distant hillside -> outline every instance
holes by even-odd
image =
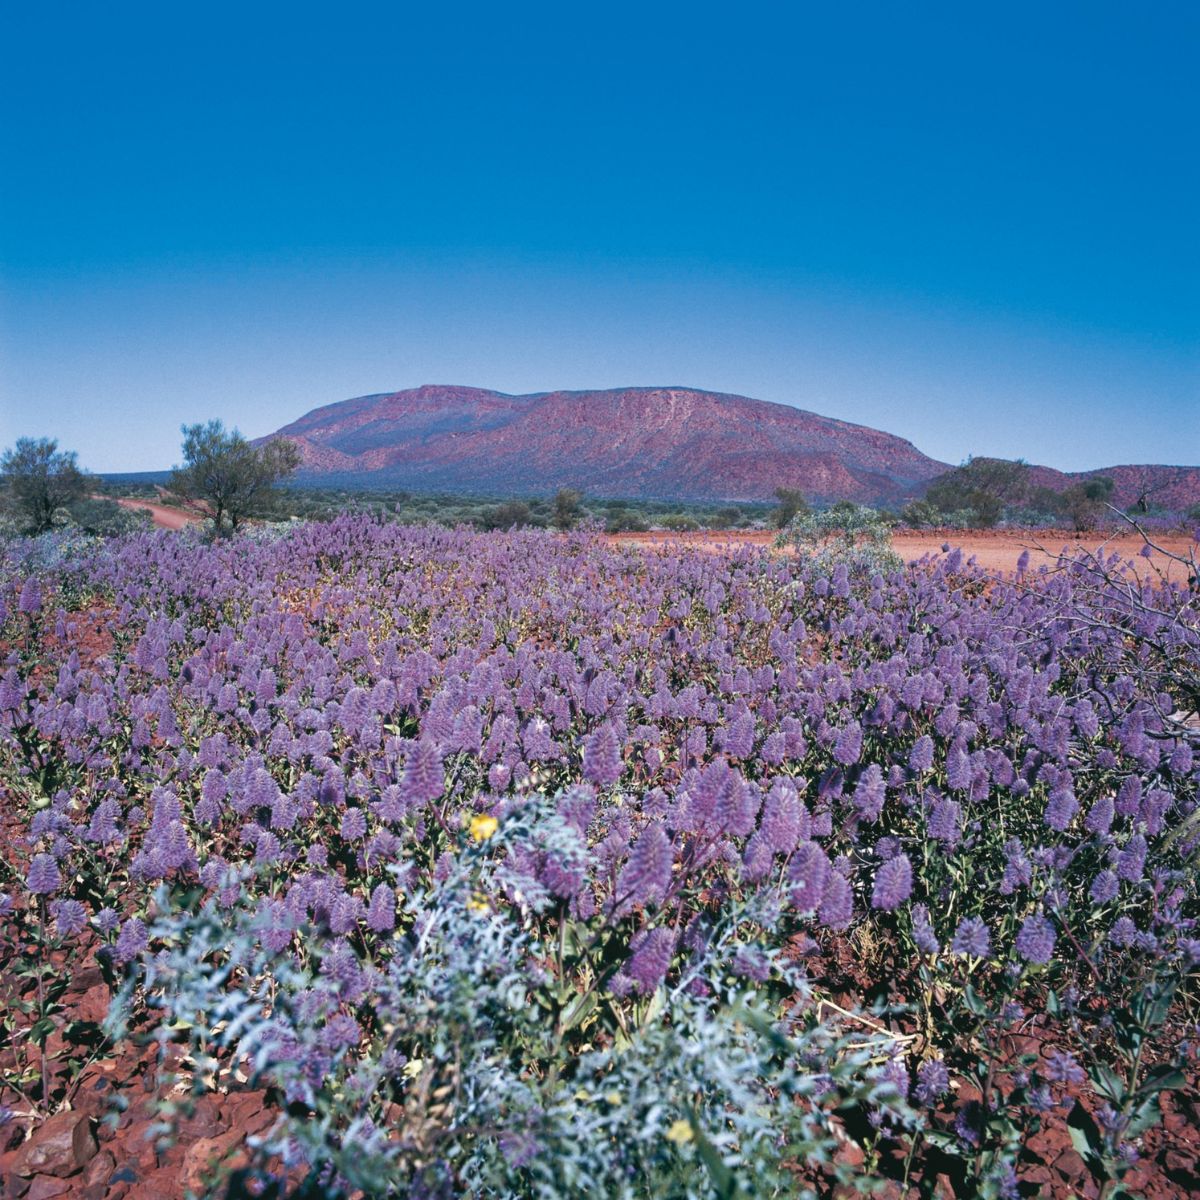
[[[513,495],[545,493],[567,485],[601,497],[768,500],[778,486],[798,488],[816,502],[848,499],[877,504],[900,503],[923,484],[949,468],[896,436],[784,405],[681,387],[552,392],[515,396],[482,389],[448,386],[425,387],[355,398],[316,409],[278,431],[300,445],[307,479],[358,477],[364,485]]]
[[[1200,467],[1125,464],[1072,473],[1064,473],[1048,467],[1035,466],[1031,472],[1032,483],[1059,491],[1079,480],[1095,476],[1109,476],[1114,482],[1113,503],[1122,508],[1128,508],[1143,501],[1150,506],[1173,512],[1185,512],[1200,502]]]

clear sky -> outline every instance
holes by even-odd
[[[683,383],[784,402],[895,432],[947,462],[975,453],[1017,456],[1069,469],[1133,462],[1200,462],[1200,7],[1193,3],[728,3],[478,4],[68,3],[46,0],[3,7],[0,53],[0,447],[24,434],[56,436],[92,470],[157,469],[179,459],[179,424],[216,416],[256,436],[332,400],[435,381],[518,391]]]

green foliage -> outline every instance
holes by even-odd
[[[103,537],[118,536],[153,529],[153,520],[146,510],[126,508],[105,497],[87,497],[70,505],[68,511],[71,522],[86,534]]]
[[[253,446],[236,429],[227,432],[219,419],[182,428],[184,465],[173,470],[168,488],[188,506],[211,519],[217,536],[236,531],[246,518],[278,516],[276,485],[299,468],[300,456],[295,444],[285,439],[275,439],[260,446]]]
[[[1007,509],[1019,505],[1026,497],[1029,487],[1029,467],[1024,461],[977,457],[972,457],[964,464],[937,478],[927,489],[925,500],[942,514],[969,512],[973,526],[988,528],[998,523]]]
[[[727,506],[717,510],[708,521],[709,528],[721,530],[733,528],[739,526],[742,521],[742,514],[740,509],[732,506]]]
[[[431,889],[404,896],[397,934],[374,965],[387,979],[373,1010],[357,1009],[362,1037],[322,1055],[322,1073],[305,1067],[342,1010],[334,959],[345,951],[318,929],[304,929],[302,952],[270,952],[257,937],[264,920],[243,880],[232,876],[195,912],[164,885],[155,898],[149,936],[162,951],[130,976],[108,1021],[111,1034],[123,1036],[140,990],[156,1011],[160,1037],[187,1038],[190,1069],[167,1089],[161,1131],[168,1136],[183,1099],[233,1082],[238,1066],[249,1068],[248,1087],[276,1087],[289,1101],[275,1126],[255,1142],[263,1183],[270,1158],[307,1164],[326,1197],[440,1195],[453,1180],[456,1193],[519,1200],[598,1195],[623,1200],[717,1200],[806,1196],[799,1171],[821,1166],[850,1187],[866,1183],[831,1161],[838,1144],[834,1113],[849,1104],[863,1105],[901,1128],[914,1120],[876,1059],[886,1047],[819,1015],[803,975],[778,952],[764,952],[771,977],[756,986],[739,977],[732,964],[780,918],[778,904],[754,895],[730,904],[712,924],[685,977],[643,999],[619,1002],[606,986],[614,968],[612,941],[623,942],[627,931],[571,917],[520,866],[532,855],[551,854],[571,863],[585,853],[580,834],[556,812],[550,798],[536,795],[483,845],[461,844],[445,879]],[[517,909],[493,900],[516,894]]]
[[[562,488],[556,493],[553,504],[553,513],[551,517],[551,524],[561,531],[569,530],[575,525],[582,515],[581,501],[582,493],[577,490],[568,488]]]
[[[1094,528],[1110,499],[1114,489],[1114,481],[1108,476],[1095,476],[1074,484],[1059,495],[1060,509],[1069,520],[1075,530],[1082,531]]]
[[[776,545],[791,545],[799,556],[808,559],[817,575],[832,575],[839,567],[857,575],[891,571],[903,566],[902,562],[892,549],[892,524],[886,515],[874,509],[844,500],[824,511],[807,513],[796,518],[777,536]]]
[[[809,513],[810,507],[803,493],[799,490],[780,486],[774,490],[774,494],[779,503],[773,515],[773,522],[776,528],[783,529],[790,525],[796,517]]]
[[[59,451],[57,441],[49,438],[21,438],[0,457],[0,483],[7,501],[24,525],[26,531],[35,535],[45,533],[54,526],[57,510],[85,498],[89,487],[88,479],[78,466],[76,452]]]
[[[643,532],[649,529],[649,523],[643,514],[621,505],[609,509],[606,525],[606,531],[611,533],[620,532]]]
[[[663,528],[672,532],[691,532],[699,530],[700,526],[698,521],[690,515],[680,513],[678,514],[668,514],[660,519],[657,523]]]
[[[522,501],[508,501],[487,510],[479,522],[482,528],[492,530],[503,530],[531,525],[533,515],[529,504]]]
[[[901,510],[900,517],[903,524],[912,528],[919,528],[945,525],[945,515],[927,500],[914,500],[905,505]]]

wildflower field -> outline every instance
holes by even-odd
[[[757,550],[627,549],[590,534],[474,534],[345,517],[256,540],[140,534],[49,557],[10,547],[0,566],[0,1188],[17,1197],[163,1195],[582,1197],[1185,1195],[1199,1186],[1200,597],[1194,576],[1166,584],[1094,555],[992,577],[952,552],[911,566],[856,567]],[[41,1171],[29,1147],[63,1113],[83,1113],[65,1167]],[[129,1164],[113,1149],[138,1121],[151,1140]]]

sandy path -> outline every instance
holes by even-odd
[[[940,554],[945,546],[961,548],[966,558],[974,557],[979,567],[1000,573],[1013,572],[1022,550],[1030,550],[1030,569],[1051,564],[1064,548],[1071,552],[1084,549],[1109,554],[1116,552],[1133,561],[1139,570],[1158,567],[1173,579],[1183,579],[1183,567],[1156,551],[1148,561],[1138,556],[1143,544],[1137,535],[1122,534],[1108,537],[1098,534],[1079,534],[1058,530],[958,530],[938,532],[905,531],[895,535],[894,549],[907,562],[915,561],[928,554]],[[723,548],[747,545],[769,547],[776,536],[770,531],[686,532],[627,533],[607,535],[611,541],[648,548],[684,544],[717,551]],[[1154,538],[1155,542],[1171,553],[1186,555],[1193,544],[1188,535],[1174,534]]]
[[[198,517],[175,508],[152,502],[129,498],[119,498],[114,501],[124,508],[149,512],[155,527],[177,531],[198,520]],[[115,499],[111,497],[96,497],[104,499]]]

